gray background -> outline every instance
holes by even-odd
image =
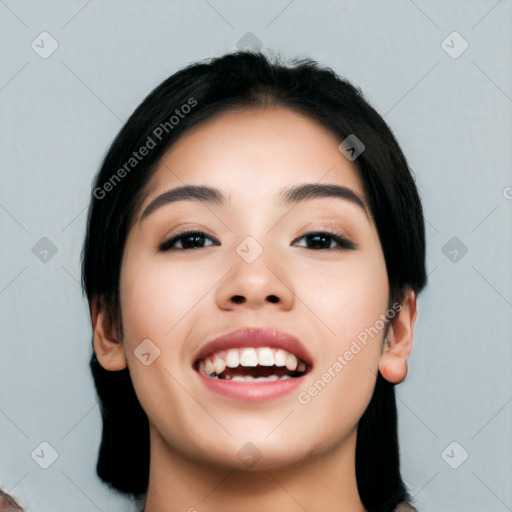
[[[2,332],[0,366],[0,487],[16,496],[27,511],[132,511],[137,506],[109,491],[94,474],[101,431],[101,419],[88,366],[91,349],[87,306],[81,295],[79,261],[91,181],[110,142],[136,106],[150,90],[185,64],[236,49],[243,36],[251,31],[262,46],[287,57],[310,56],[358,84],[393,129],[415,173],[424,204],[427,227],[429,285],[419,298],[419,316],[407,380],[397,388],[403,474],[422,512],[498,512],[512,510],[511,264],[512,154],[512,1],[497,1],[257,1],[197,0],[186,2],[83,1],[51,2],[0,0],[1,67],[0,72],[1,145],[0,158],[0,300]],[[52,461],[52,447],[59,456],[46,470],[40,467]],[[44,30],[59,44],[49,57],[52,41]]]

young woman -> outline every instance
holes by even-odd
[[[405,379],[417,312],[416,297],[426,284],[424,223],[421,202],[405,158],[388,126],[353,85],[308,58],[287,64],[259,53],[237,52],[186,67],[163,82],[137,108],[111,145],[93,185],[82,263],[83,284],[90,306],[93,331],[92,371],[104,421],[97,468],[98,476],[114,489],[145,500],[144,512],[273,512],[277,510],[319,512],[388,512],[414,509],[400,474],[394,385]]]

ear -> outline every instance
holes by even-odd
[[[106,310],[103,300],[97,298],[93,300],[91,311],[91,316],[93,331],[93,345],[96,357],[103,368],[110,371],[117,371],[126,368],[127,364],[123,346],[115,331],[112,320]]]
[[[379,364],[379,370],[382,376],[388,381],[396,384],[401,382],[407,377],[407,361],[412,348],[413,336],[413,330],[417,315],[417,303],[414,291],[409,291],[398,314],[391,320],[387,338]]]

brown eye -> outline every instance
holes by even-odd
[[[306,248],[317,250],[353,250],[357,247],[345,237],[338,234],[327,232],[313,232],[305,235],[297,240],[306,239]],[[332,246],[332,242],[334,242],[335,246]]]
[[[212,245],[220,245],[220,243],[215,239],[200,231],[193,231],[189,230],[181,233],[168,240],[159,245],[159,251],[178,250],[183,250],[198,249]],[[215,242],[212,244],[205,244],[206,239]]]

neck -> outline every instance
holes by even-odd
[[[203,461],[195,461],[172,449],[154,429],[150,427],[150,472],[144,512],[234,512],[274,512],[279,509],[291,512],[326,512],[365,512],[358,493],[355,472],[355,453],[356,431],[335,449],[326,454],[311,453],[307,459],[291,466],[262,470],[241,470],[232,466],[212,465]]]

